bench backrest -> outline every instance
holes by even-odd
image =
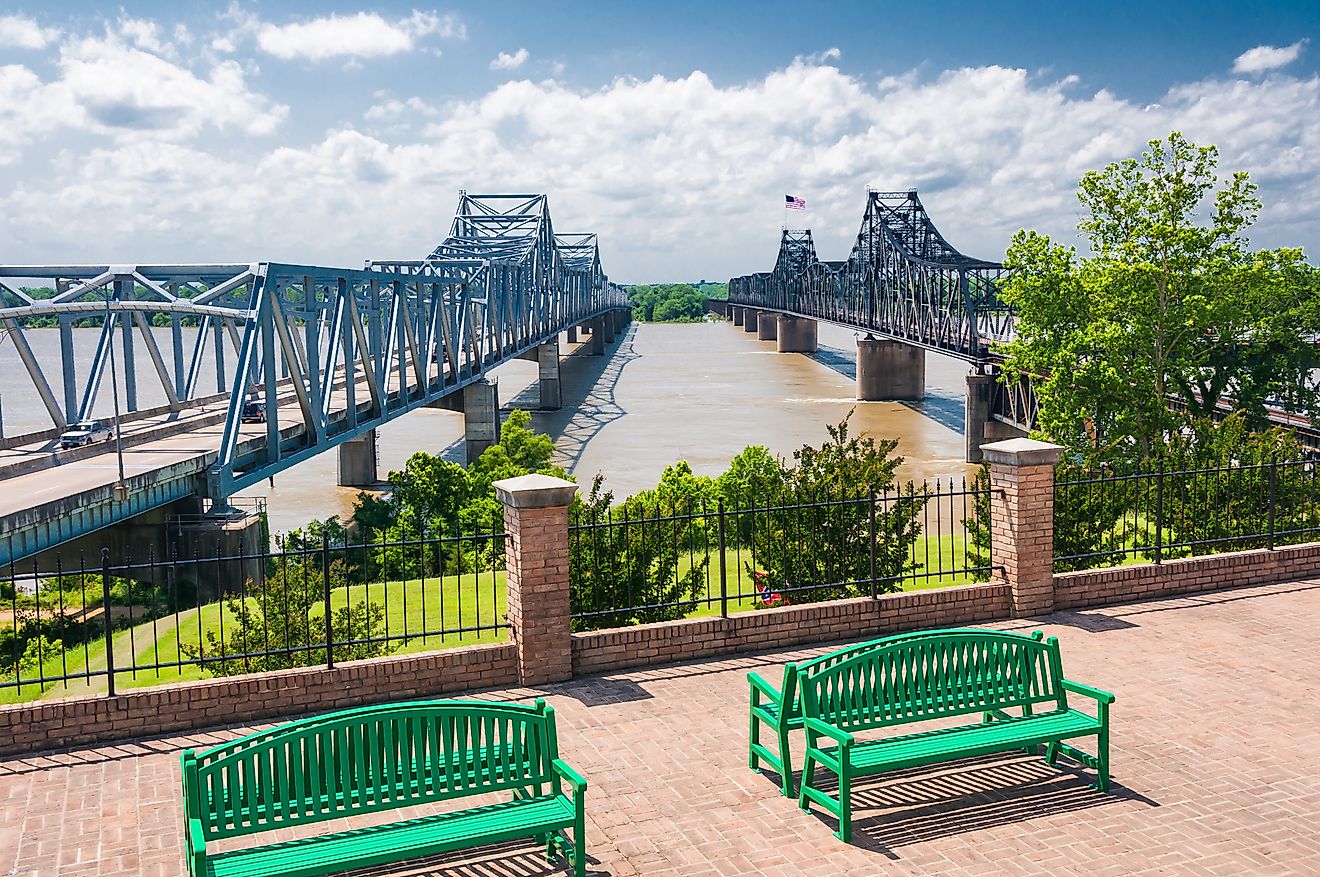
[[[207,841],[346,816],[507,789],[537,789],[544,785],[559,786],[551,765],[558,756],[553,710],[540,699],[533,705],[446,700],[414,702],[353,709],[306,719],[245,737],[197,755],[190,749],[183,756],[185,806],[188,817],[200,820]]]
[[[911,641],[917,639],[942,636],[964,632],[960,629],[910,631],[851,645],[808,661],[788,664],[781,690],[782,701],[786,706],[782,716],[790,720],[803,717],[803,708],[801,703],[799,679],[830,668],[851,658],[890,643]],[[1039,639],[1041,634],[1037,632],[1032,635]],[[965,632],[980,633],[978,629]]]
[[[1044,705],[1061,709],[1066,707],[1057,639],[994,631],[962,630],[940,632],[917,638],[884,644],[800,679],[804,714],[823,720],[848,732],[998,709]]]

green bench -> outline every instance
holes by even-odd
[[[1109,741],[1108,710],[1114,695],[1063,678],[1058,639],[990,631],[930,631],[927,636],[881,644],[799,679],[806,745],[798,806],[807,811],[814,802],[839,819],[838,838],[851,841],[851,793],[853,780],[862,776],[991,753],[1046,746],[1045,760],[1053,766],[1060,752],[1097,771],[1097,786],[1102,792],[1109,788]],[[981,722],[858,740],[857,733],[898,727],[917,722],[980,714]],[[818,766],[837,776],[837,793],[833,798],[814,778]],[[1095,716],[1068,707],[1069,693],[1095,701]],[[1085,753],[1062,741],[1095,736],[1096,755]]]
[[[786,664],[781,685],[778,690],[756,673],[747,674],[750,689],[749,730],[749,767],[760,773],[762,760],[779,774],[781,793],[787,797],[794,797],[791,752],[789,746],[789,731],[803,729],[803,716],[799,692],[799,679],[887,643],[949,632],[945,630],[907,632],[851,645],[808,661]],[[774,734],[777,751],[773,751],[761,741],[762,724]]]
[[[242,738],[198,754],[189,749],[182,754],[186,858],[191,877],[314,877],[526,837],[539,837],[551,859],[561,853],[578,877],[585,875],[584,826],[585,780],[558,757],[554,710],[538,698],[534,706],[459,700],[422,701],[352,709],[302,720]],[[330,820],[495,792],[512,793],[512,799],[440,814],[223,852],[208,852],[207,844],[224,839],[299,827]]]

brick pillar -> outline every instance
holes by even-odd
[[[570,482],[538,473],[493,482],[498,498],[503,503],[506,550],[507,615],[517,653],[520,683],[534,685],[567,680],[572,676],[568,558],[568,507],[578,486]]]
[[[1010,586],[1014,614],[1019,617],[1042,615],[1054,610],[1053,561],[1054,489],[1053,469],[1064,449],[1059,445],[1022,438],[982,445],[984,460],[990,464],[991,512],[991,563],[1002,568],[1004,578]]]

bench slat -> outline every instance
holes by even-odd
[[[573,826],[574,811],[572,803],[559,796],[515,801],[369,828],[208,856],[208,877],[313,877],[430,855],[471,846],[536,835]]]

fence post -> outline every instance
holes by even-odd
[[[727,593],[727,574],[725,553],[726,545],[726,526],[725,511],[722,496],[718,501],[718,527],[721,617],[728,618]]]
[[[1054,518],[1054,467],[1063,452],[1063,446],[1022,438],[983,445],[984,460],[990,464],[991,544],[991,565],[1001,570],[1005,582],[1010,586],[1014,616],[1032,616],[1052,613],[1054,606],[1053,557]]]
[[[868,487],[869,499],[869,564],[870,596],[873,600],[878,599],[876,544],[877,533],[876,516],[876,497],[873,485]]]
[[[116,696],[115,681],[115,668],[113,648],[113,624],[111,600],[110,571],[110,548],[102,548],[101,556],[102,562],[102,589],[105,645],[108,695],[112,697]]]
[[[494,482],[495,491],[504,508],[507,602],[507,613],[511,638],[516,648],[520,683],[527,686],[567,680],[572,677],[572,662],[568,538],[568,509],[578,485],[538,473]]]
[[[1165,464],[1163,455],[1161,455],[1157,474],[1155,528],[1156,526],[1154,553],[1154,562],[1157,566],[1162,563],[1163,541],[1163,499],[1165,476]]]
[[[1276,532],[1276,510],[1277,454],[1272,454],[1269,475],[1269,498],[1268,521],[1268,541],[1267,546],[1269,550],[1274,550],[1276,546],[1275,538]]]
[[[323,531],[322,536],[321,564],[323,581],[324,613],[326,628],[326,664],[328,669],[333,669],[334,665],[333,652],[333,618],[331,608],[331,585],[329,571],[329,552],[328,533]]]

